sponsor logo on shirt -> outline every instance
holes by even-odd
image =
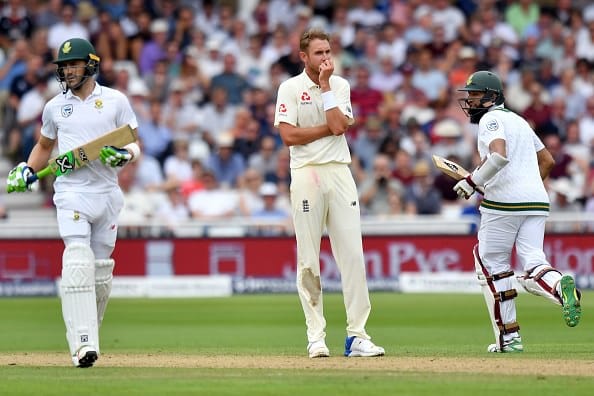
[[[278,109],[279,113],[285,113],[287,112],[287,108],[285,104],[283,103],[280,104]]]
[[[310,96],[308,92],[304,91],[301,95],[301,103],[302,105],[307,104],[312,104],[312,101]]]

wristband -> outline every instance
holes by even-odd
[[[132,156],[132,157],[129,162],[133,162],[137,160],[141,153],[140,148],[136,142],[126,144],[123,148],[131,152]]]
[[[323,107],[324,111],[327,111],[332,109],[336,107],[338,107],[335,95],[332,91],[326,91],[321,94],[322,99],[323,103]]]

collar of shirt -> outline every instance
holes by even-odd
[[[88,97],[90,98],[94,96],[100,96],[101,94],[101,86],[96,82],[93,90],[90,96]],[[75,96],[69,88],[65,95],[66,99],[70,99],[74,97]]]
[[[317,88],[318,89],[321,87],[310,79],[312,78],[309,77],[304,69],[302,73],[302,77],[309,89]]]

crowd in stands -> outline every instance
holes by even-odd
[[[555,158],[556,166],[546,184],[551,194],[554,212],[594,212],[594,3],[584,0],[519,1],[469,0],[238,0],[234,1],[214,0],[6,0],[0,4],[0,129],[3,156],[13,164],[26,159],[39,133],[41,111],[46,100],[59,92],[51,62],[60,43],[71,37],[89,38],[101,58],[98,82],[126,93],[138,118],[143,158],[121,170],[120,183],[128,199],[122,218],[131,223],[157,218],[173,226],[188,219],[222,219],[238,215],[256,218],[289,219],[289,154],[273,124],[278,84],[303,70],[298,53],[300,32],[309,27],[321,27],[330,33],[336,73],[350,80],[352,103],[356,122],[347,134],[353,157],[352,171],[359,186],[362,216],[386,216],[404,214],[429,214],[458,215],[476,210],[477,200],[460,200],[452,190],[454,181],[438,173],[430,161],[433,153],[455,160],[469,169],[477,165],[475,130],[457,104],[467,77],[476,70],[492,70],[504,81],[507,107],[527,118]],[[50,194],[51,183],[42,187]]]

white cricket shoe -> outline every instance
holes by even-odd
[[[354,336],[346,337],[345,345],[345,349],[344,356],[351,357],[367,357],[382,356],[386,353],[383,347],[377,346],[370,340]]]
[[[487,349],[488,352],[493,353],[518,353],[523,352],[523,346],[521,337],[517,336],[507,341],[504,341],[502,348],[499,348],[497,344],[490,344]]]
[[[74,356],[72,356],[72,362],[75,367],[83,368],[87,368],[93,366],[94,362],[98,359],[98,354],[96,350],[92,347],[88,345],[82,345],[78,350]]]
[[[329,350],[325,343],[324,339],[313,342],[308,343],[307,351],[308,349],[309,358],[313,358],[328,357],[330,356]]]

